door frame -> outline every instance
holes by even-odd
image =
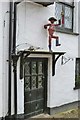
[[[46,69],[44,71],[44,77],[45,75],[44,82],[44,103],[43,110],[44,108],[43,113],[47,113],[47,90],[48,76],[48,58],[34,57],[28,57],[24,60],[25,62],[24,63],[28,60],[32,61],[32,60],[36,61],[34,60],[42,60],[44,65],[44,68],[42,69]],[[24,90],[24,104],[25,102],[25,88]],[[24,113],[26,116],[25,112],[24,110]],[[25,103],[24,106],[25,108]],[[25,73],[24,72],[24,74],[25,74]],[[24,86],[25,86],[25,85],[24,84]]]

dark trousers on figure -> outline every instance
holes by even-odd
[[[51,44],[52,38],[49,38],[49,50],[51,50]],[[57,38],[56,41],[56,46],[60,46],[62,44],[59,44],[59,38]]]

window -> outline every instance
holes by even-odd
[[[74,8],[72,4],[63,3],[59,2],[56,2],[55,13],[55,17],[56,15],[57,20],[61,19],[61,22],[60,29],[64,29],[69,31],[73,31],[73,8]]]
[[[76,88],[80,88],[80,58],[76,58],[76,63],[75,76],[75,86]]]

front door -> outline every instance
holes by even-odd
[[[44,112],[46,108],[47,90],[47,66],[48,62],[47,64],[47,59],[33,58],[27,58],[25,63],[24,64],[24,111],[25,115],[29,117],[35,115],[39,114]]]

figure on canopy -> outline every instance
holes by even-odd
[[[55,26],[57,26],[61,25],[61,21],[60,19],[58,24],[54,24],[55,20],[56,21],[58,20],[53,17],[51,17],[48,19],[50,22],[51,23],[44,25],[44,27],[46,30],[48,26],[49,39],[49,51],[53,51],[51,49],[51,44],[52,38],[56,39],[56,46],[60,46],[61,44],[59,42],[59,37],[54,35],[55,30]]]

